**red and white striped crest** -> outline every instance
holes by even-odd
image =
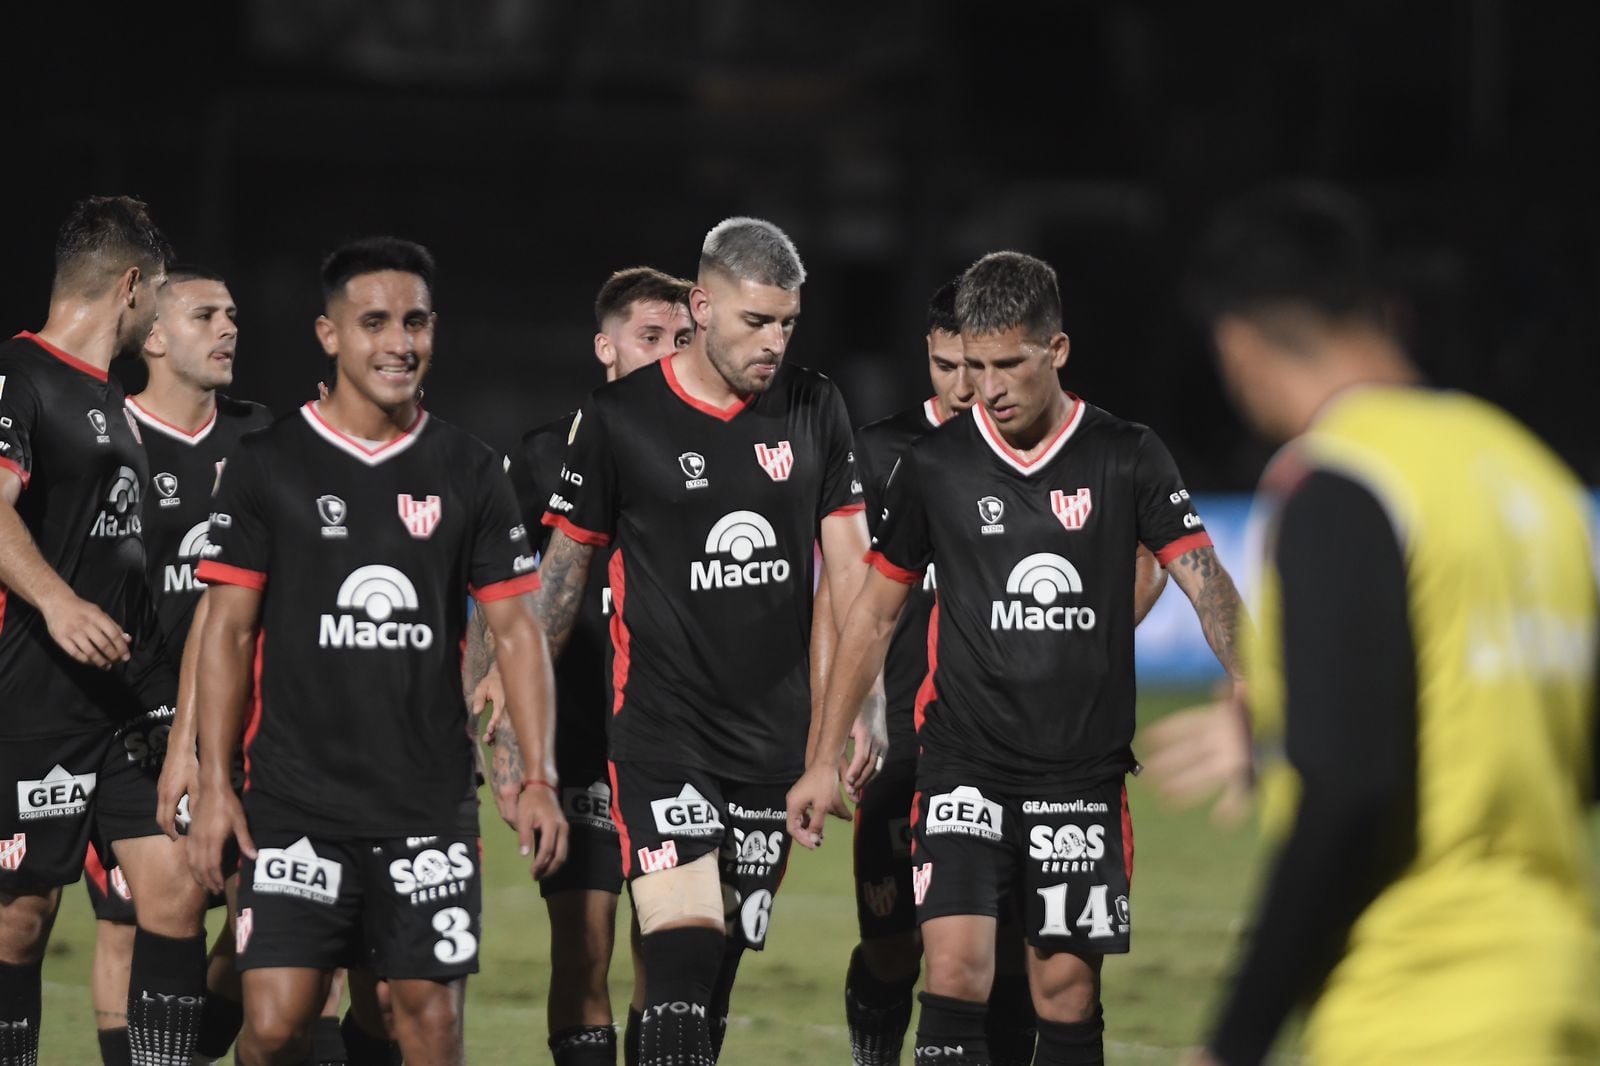
[[[912,868],[912,879],[915,904],[921,906],[925,899],[930,886],[933,872],[931,862],[925,862],[918,866]]]
[[[131,891],[125,876],[119,866],[111,869],[108,873],[108,883],[111,890],[120,898],[125,901],[132,901]]]
[[[786,481],[794,465],[794,456],[790,441],[784,440],[773,446],[759,443],[754,446],[758,461],[767,474],[775,481]]]
[[[16,871],[20,866],[26,854],[26,833],[18,833],[8,839],[0,839],[0,869],[8,871]]]
[[[1067,530],[1080,530],[1086,523],[1092,510],[1091,491],[1087,488],[1081,488],[1071,496],[1060,490],[1051,490],[1051,506],[1054,513]]]
[[[398,494],[398,513],[412,536],[419,539],[429,538],[439,522],[442,515],[442,506],[441,497],[437,495],[429,495],[424,499],[419,501],[407,494]]]
[[[236,954],[242,954],[245,950],[250,939],[253,928],[253,908],[246,907],[240,909],[235,920],[235,946]]]

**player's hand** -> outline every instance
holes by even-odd
[[[474,718],[481,716],[486,709],[490,711],[490,719],[483,735],[485,743],[494,744],[496,732],[503,718],[503,709],[506,703],[504,689],[497,666],[491,666],[488,672],[473,691],[469,709]]]
[[[1177,809],[1188,809],[1216,796],[1211,818],[1220,826],[1235,827],[1248,813],[1252,790],[1252,747],[1242,688],[1220,692],[1214,702],[1172,713],[1143,731],[1145,753],[1143,765],[1164,800]]]
[[[807,770],[787,794],[786,807],[791,836],[804,847],[814,850],[822,844],[826,817],[831,805],[837,801],[840,780],[837,768],[829,762],[821,762]]]
[[[842,761],[841,778],[847,795],[852,802],[859,803],[867,785],[882,769],[889,748],[884,699],[880,693],[872,692],[852,728],[853,756],[846,764]]]
[[[499,745],[492,748],[490,778],[495,805],[499,813],[508,826],[514,830],[518,829],[517,814],[522,772],[517,766],[511,749],[505,745]]]
[[[191,872],[198,883],[212,893],[223,893],[226,876],[221,868],[224,849],[230,839],[237,840],[241,853],[252,860],[257,854],[240,801],[230,787],[203,789],[198,798],[192,795],[190,805],[192,819],[186,843],[186,852]]]
[[[194,791],[198,777],[198,760],[192,750],[178,750],[169,745],[158,783],[156,818],[158,825],[166,836],[175,841],[180,838],[180,829],[178,824],[179,806],[184,796]]]
[[[104,669],[129,660],[131,637],[99,607],[74,595],[67,594],[40,607],[50,635],[63,650],[78,662]]]
[[[532,855],[531,873],[535,880],[541,880],[558,869],[566,859],[568,824],[558,804],[556,790],[541,783],[523,785],[516,801],[514,827],[518,833],[520,852],[524,857]]]

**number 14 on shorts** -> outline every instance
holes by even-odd
[[[1111,910],[1108,885],[1100,884],[1089,887],[1086,900],[1075,923],[1078,928],[1087,930],[1088,939],[1105,938],[1129,932],[1130,905],[1127,896],[1119,895],[1115,902],[1116,914],[1114,920]],[[1074,935],[1067,921],[1070,883],[1062,883],[1036,889],[1043,903],[1043,919],[1039,932],[1039,936],[1070,937]]]

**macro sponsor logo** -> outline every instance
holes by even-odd
[[[163,593],[177,593],[203,590],[207,586],[204,582],[197,579],[194,572],[196,564],[209,545],[210,519],[195,524],[187,531],[180,542],[177,554],[178,562],[164,566]]]
[[[113,479],[105,500],[91,530],[91,536],[117,538],[138,535],[142,532],[139,480],[135,472],[127,466],[119,466]]]
[[[74,817],[85,812],[90,798],[96,789],[97,773],[70,774],[62,765],[58,764],[41,779],[16,781],[16,790],[18,821],[28,821]]]
[[[793,569],[787,559],[755,559],[756,552],[777,548],[775,529],[766,518],[754,511],[740,510],[725,515],[713,524],[706,538],[704,551],[709,555],[731,557],[731,563],[715,558],[691,562],[691,591],[764,585],[788,581]]]
[[[330,905],[337,901],[342,877],[342,867],[339,862],[319,857],[307,838],[303,837],[286,848],[260,848],[257,855],[252,883],[254,891],[261,894],[291,896]]]
[[[415,904],[463,895],[476,871],[469,844],[457,840],[444,851],[432,848],[420,851],[415,857],[394,859],[389,866],[389,874],[395,892]]]
[[[417,611],[419,603],[415,587],[407,575],[392,567],[376,564],[359,567],[344,580],[336,594],[336,606],[347,612],[362,612],[365,619],[351,613],[320,615],[319,645],[325,648],[345,648],[424,651],[432,646],[435,637],[430,626],[420,622],[398,622],[390,619],[398,611]]]
[[[924,831],[926,835],[953,834],[972,836],[998,842],[1001,838],[1003,811],[999,804],[989,800],[974,786],[958,786],[950,792],[932,796],[928,805],[928,816]]]
[[[1014,599],[993,601],[991,607],[991,629],[998,631],[1054,631],[1092,630],[1097,622],[1093,608],[1059,605],[1057,601],[1067,595],[1080,595],[1083,590],[1081,577],[1073,565],[1063,557],[1052,553],[1036,553],[1025,558],[1015,565],[1007,578],[1006,593]]]
[[[715,836],[721,833],[724,827],[717,809],[692,784],[685,784],[677,796],[651,801],[651,808],[658,832],[668,836],[693,837]]]

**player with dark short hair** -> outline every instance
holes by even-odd
[[[522,783],[516,818],[521,846],[538,878],[561,865],[567,829],[556,798],[547,653],[527,596],[539,584],[513,493],[497,456],[484,444],[422,410],[417,396],[434,354],[433,258],[422,246],[394,238],[372,238],[343,246],[323,264],[326,307],[315,330],[337,373],[329,394],[242,441],[223,472],[198,577],[210,585],[198,652],[199,766],[188,852],[195,875],[208,889],[222,889],[222,849],[232,839],[241,849],[236,930],[246,1018],[239,1044],[241,1062],[299,1063],[335,968],[362,962],[389,985],[396,1039],[409,1062],[462,1063],[465,977],[477,969],[481,896],[474,754],[458,674],[470,593],[499,641],[507,715],[535,772]],[[229,778],[243,732],[247,782],[242,806]]]
[[[913,441],[889,477],[867,580],[849,612],[806,773],[787,798],[790,829],[807,847],[818,847],[853,711],[884,659],[901,613],[931,565],[938,564],[938,597],[929,640],[930,671],[915,708],[921,752],[912,818],[912,887],[924,945],[925,984],[916,1050],[918,1061],[989,1063],[984,1026],[995,973],[996,926],[1020,911],[1038,1031],[1037,1064],[1102,1062],[1099,974],[1103,955],[1129,950],[1132,831],[1122,779],[1132,767],[1136,544],[1145,544],[1193,602],[1208,640],[1225,668],[1237,677],[1238,599],[1166,450],[1154,434],[1062,391],[1057,375],[1069,355],[1054,270],[1034,257],[1003,251],[979,259],[962,277],[956,300],[963,360],[981,401],[971,412]]]
[[[0,805],[0,1003],[7,1004],[7,1024],[0,1032],[0,1064],[31,1062],[37,1051],[41,959],[63,886],[79,879],[91,840],[98,858],[121,868],[133,897],[136,922],[127,992],[126,1041],[111,1035],[106,1048],[111,1058],[154,1064],[191,1053],[204,995],[204,895],[184,872],[182,849],[162,835],[154,819],[159,753],[176,698],[177,676],[166,659],[146,581],[143,527],[149,473],[138,422],[124,408],[124,392],[107,372],[113,357],[138,354],[152,328],[172,251],[142,202],[126,197],[91,197],[74,205],[59,233],[49,317],[39,334],[23,333],[0,347],[0,753],[11,798]]]

